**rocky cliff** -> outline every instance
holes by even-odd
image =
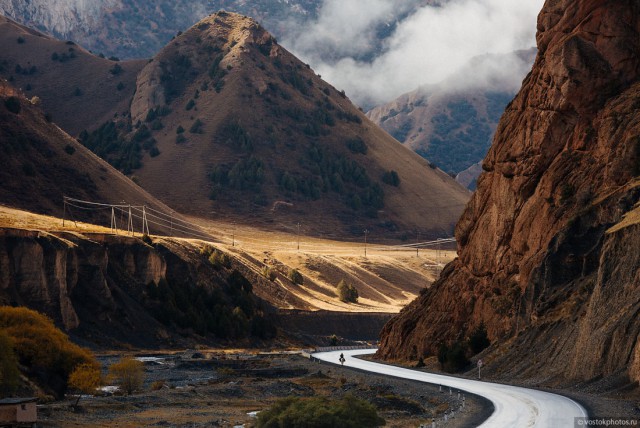
[[[132,345],[138,347],[187,345],[189,340],[205,342],[251,337],[270,338],[275,332],[265,317],[270,307],[253,295],[251,283],[237,270],[234,262],[222,260],[219,264],[210,263],[201,243],[169,238],[143,242],[140,238],[96,234],[84,235],[68,232],[47,232],[0,228],[0,304],[27,306],[50,316],[58,325],[71,334],[100,346]]]
[[[617,374],[640,380],[637,312],[640,304],[638,201],[640,197],[640,154],[640,79],[640,5],[636,2],[548,0],[538,18],[538,53],[532,72],[526,77],[521,90],[504,113],[478,182],[478,188],[456,227],[460,256],[445,269],[439,281],[383,328],[379,357],[407,359],[434,353],[441,341],[450,343],[464,338],[483,322],[494,345],[483,358],[497,374],[558,382],[562,380],[583,380]]]

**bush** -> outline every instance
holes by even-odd
[[[400,184],[400,180],[399,176],[397,172],[393,170],[385,172],[382,176],[382,181],[386,184],[391,185],[397,188]]]
[[[338,295],[339,299],[343,302],[348,303],[357,303],[358,298],[359,296],[356,288],[351,284],[346,283],[344,279],[339,282],[337,287]]]
[[[5,107],[12,113],[16,114],[20,114],[21,108],[20,102],[18,97],[14,96],[9,96],[4,102]]]
[[[196,104],[194,100],[195,99],[190,99],[186,105],[185,109],[188,111],[192,110],[195,106]]]
[[[264,266],[262,269],[262,275],[266,278],[271,281],[273,281],[275,280],[277,276],[275,271],[270,267],[268,266]]]
[[[72,155],[74,154],[76,150],[72,145],[68,144],[67,144],[64,149],[67,154]]]
[[[366,143],[359,137],[352,139],[346,141],[346,145],[347,147],[352,153],[357,154],[366,154],[368,150]]]
[[[150,389],[153,391],[157,391],[162,389],[166,386],[166,382],[163,380],[159,380],[155,381],[151,384]]]
[[[77,366],[69,376],[68,387],[76,391],[78,395],[75,405],[76,407],[83,393],[91,395],[95,393],[96,389],[102,382],[101,371],[93,365],[84,363]]]
[[[469,363],[469,362],[466,356],[466,343],[457,340],[450,348],[445,344],[441,344],[438,353],[438,360],[442,369],[450,373],[458,372],[464,369]]]
[[[471,334],[468,341],[469,348],[474,355],[478,353],[487,348],[490,344],[487,333],[484,323],[481,323]]]
[[[27,308],[2,306],[0,310],[0,327],[11,339],[14,351],[21,365],[34,374],[42,376],[42,382],[56,382],[56,378],[65,384],[74,368],[79,365],[85,363],[97,368],[99,365],[92,353],[71,342],[66,334],[56,328],[51,319],[37,312]],[[61,394],[62,390],[55,391]]]
[[[119,64],[115,64],[109,71],[113,76],[118,75],[122,73],[123,69]]]
[[[18,367],[18,363],[11,338],[9,336],[4,330],[0,330],[0,396],[10,396],[16,391],[20,383],[20,373]]]
[[[304,281],[302,274],[296,269],[294,269],[290,268],[287,277],[295,284],[302,285]]]
[[[340,399],[334,400],[321,397],[306,398],[292,397],[279,400],[270,408],[259,413],[256,422],[256,428],[267,428],[286,427],[290,428],[325,427],[342,428],[371,427],[384,426],[385,420],[378,416],[375,406],[350,394]]]
[[[204,124],[203,123],[200,119],[196,119],[192,125],[189,130],[190,133],[195,134],[202,134],[203,132],[203,128]]]
[[[214,250],[211,254],[208,259],[215,269],[219,270],[223,268],[231,268],[231,260],[229,256],[225,253],[217,250]]]
[[[109,367],[109,373],[110,375],[118,386],[129,395],[136,391],[141,389],[144,381],[144,364],[141,362],[130,357],[124,357]]]

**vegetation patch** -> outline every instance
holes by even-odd
[[[338,283],[337,288],[338,296],[341,301],[345,303],[357,303],[359,297],[357,289],[351,284],[346,282],[344,279]]]
[[[10,376],[6,382],[0,379],[0,386],[8,390],[15,387],[14,355],[20,365],[27,370],[27,375],[40,385],[51,389],[56,395],[60,396],[64,393],[70,375],[76,367],[82,364],[88,364],[94,367],[98,367],[98,362],[90,352],[71,342],[66,334],[56,328],[52,320],[36,311],[27,308],[2,306],[0,310],[0,341],[10,342],[12,350],[0,351],[0,366],[6,366]]]
[[[305,398],[291,397],[280,400],[270,408],[259,413],[255,426],[259,428],[284,427],[296,428],[311,427],[323,427],[346,428],[383,426],[385,422],[383,418],[379,417],[374,406],[363,400],[347,394],[344,398],[334,400],[321,397]]]

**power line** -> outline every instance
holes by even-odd
[[[168,214],[145,205],[132,205],[124,202],[116,204],[82,200],[64,196],[63,201],[64,206],[63,211],[63,227],[65,223],[67,210],[75,222],[71,209],[73,207],[85,211],[102,211],[111,210],[110,217],[110,226],[112,233],[117,234],[118,230],[116,219],[116,210],[121,214],[121,225],[124,217],[127,216],[127,233],[131,235],[135,233],[133,219],[141,220],[141,234],[150,234],[150,225],[158,226],[160,230],[165,229],[169,229],[172,237],[175,231],[183,235],[206,239],[211,239],[212,237],[196,224],[183,220],[176,216],[174,212]]]

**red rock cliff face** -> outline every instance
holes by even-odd
[[[434,353],[440,343],[462,339],[483,321],[487,326],[490,338],[500,346],[489,360],[503,365],[516,355],[527,365],[509,364],[520,377],[549,372],[567,378],[588,378],[625,369],[640,373],[640,352],[635,345],[640,327],[635,319],[640,285],[638,251],[640,232],[631,212],[623,226],[610,229],[632,210],[640,197],[640,111],[640,2],[548,0],[538,18],[538,57],[519,94],[507,108],[483,167],[477,190],[455,229],[459,245],[459,258],[447,266],[439,281],[384,327],[379,356],[390,359],[410,359]],[[549,365],[545,368],[530,358],[531,350]],[[580,364],[577,351],[588,354],[587,364]],[[627,270],[617,267],[618,259],[632,264]]]

